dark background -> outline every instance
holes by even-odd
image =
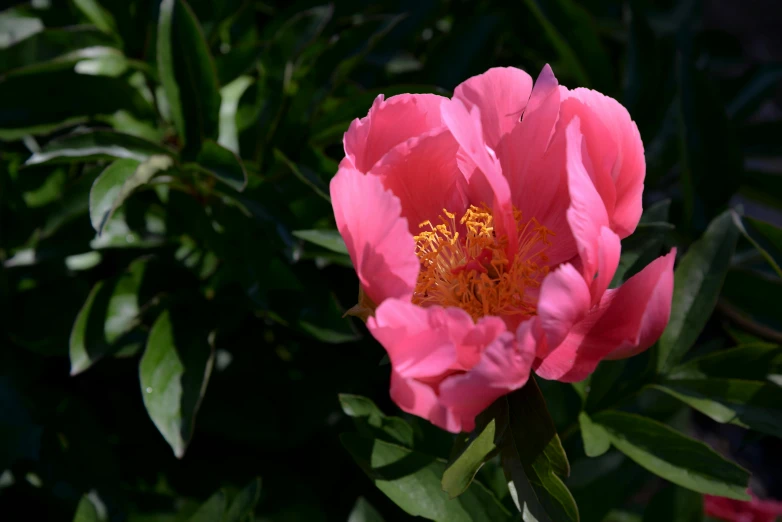
[[[379,364],[384,352],[359,322],[339,316],[356,301],[357,281],[345,258],[291,235],[296,230],[334,227],[326,188],[342,155],[340,138],[352,118],[363,116],[378,93],[449,92],[460,82],[493,66],[518,66],[534,76],[548,62],[563,85],[590,87],[621,100],[638,124],[647,152],[646,206],[670,198],[670,222],[676,225],[664,242],[684,249],[726,205],[742,205],[747,214],[779,224],[782,205],[782,3],[773,0],[653,2],[538,0],[493,3],[466,1],[338,2],[326,7],[312,2],[190,1],[212,54],[221,87],[244,75],[254,81],[237,103],[238,146],[250,181],[241,195],[196,177],[182,176],[183,190],[172,190],[165,203],[155,191],[141,191],[128,200],[123,214],[127,227],[96,247],[88,213],[87,194],[105,159],[21,168],[34,149],[80,126],[121,129],[178,149],[182,139],[151,103],[123,98],[135,70],[153,93],[157,84],[155,46],[158,2],[151,0],[101,1],[116,23],[110,38],[83,28],[93,22],[72,2],[54,0],[7,6],[0,23],[0,337],[0,520],[71,520],[82,494],[97,492],[112,521],[183,521],[220,486],[231,495],[259,475],[263,483],[256,521],[345,521],[358,497],[363,495],[388,521],[410,519],[373,486],[339,443],[338,434],[354,428],[339,406],[338,392],[371,396],[386,413],[398,412],[388,398],[388,366]],[[217,362],[197,417],[191,445],[179,461],[146,414],[140,388],[138,364],[144,340],[162,307],[176,310],[177,336],[211,332]],[[120,275],[133,261],[146,256],[151,260],[139,293],[147,298],[138,324],[120,340],[105,347],[106,358],[71,378],[68,353],[73,322],[94,284]],[[696,350],[735,344],[736,330],[773,342],[782,338],[782,315],[775,299],[780,284],[739,268],[729,274],[721,301]],[[782,456],[778,441],[694,417],[693,431],[755,472],[754,487],[763,494],[782,498],[778,469]],[[56,63],[69,53],[94,45],[116,46],[132,64],[110,81],[83,81]],[[543,388],[559,427],[569,424],[573,391]],[[643,475],[636,487],[611,498],[615,507],[637,512],[654,480]],[[413,419],[422,446],[447,459],[450,437]],[[571,484],[585,522],[601,519],[605,512],[585,506],[596,496]],[[98,251],[98,263],[75,269],[70,256]],[[22,20],[38,19],[45,30],[24,38]],[[565,441],[572,461],[578,459],[580,440]],[[661,402],[659,418],[682,420]],[[117,109],[133,115],[136,127],[115,116]],[[121,240],[135,233],[133,245]],[[164,226],[151,226],[150,215]]]

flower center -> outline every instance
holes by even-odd
[[[417,254],[422,264],[413,297],[413,303],[424,306],[431,305],[462,307],[474,320],[487,315],[504,316],[530,316],[536,313],[537,289],[548,271],[546,251],[553,233],[534,219],[524,221],[520,211],[513,209],[516,220],[519,247],[512,260],[506,253],[507,237],[496,237],[491,211],[485,207],[469,206],[457,224],[456,215],[444,209],[445,216],[440,216],[441,224],[433,225],[429,220],[420,224],[421,233],[415,237]]]

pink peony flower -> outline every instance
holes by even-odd
[[[330,187],[335,216],[360,281],[360,303],[351,311],[367,320],[368,329],[387,351],[392,365],[391,397],[403,409],[452,432],[472,430],[475,416],[501,396],[524,385],[533,369],[542,378],[571,382],[585,379],[602,359],[625,359],[646,349],[657,340],[669,320],[675,251],[657,259],[619,288],[607,289],[620,260],[620,240],[633,232],[639,220],[645,168],[643,147],[637,128],[621,104],[592,90],[562,88],[547,65],[533,86],[531,76],[516,68],[494,68],[457,86],[453,98],[408,94],[376,99],[367,116],[353,121],[344,138],[345,156]]]
[[[704,495],[704,508],[705,514],[716,519],[731,522],[774,522],[780,517],[782,517],[782,502],[763,500],[759,499],[750,492],[748,492],[753,498],[749,501],[743,501],[708,495]]]

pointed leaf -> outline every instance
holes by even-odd
[[[214,176],[221,181],[238,191],[242,191],[246,187],[247,181],[247,175],[242,162],[235,153],[212,140],[205,140],[201,149],[196,157],[196,161],[199,167],[204,171]]]
[[[363,497],[359,497],[356,502],[348,518],[348,522],[384,522],[384,520],[380,513]]]
[[[599,457],[608,451],[610,447],[610,439],[607,432],[599,425],[594,423],[591,419],[584,411],[579,414],[579,424],[583,441],[585,454],[590,457]]]
[[[203,141],[207,139],[217,140],[219,128],[220,95],[216,72],[211,54],[199,23],[191,9],[184,0],[161,0],[157,39],[157,61],[159,75],[171,113],[172,119],[179,136],[184,144],[186,155],[192,156],[200,149]]]
[[[228,510],[222,520],[222,522],[243,522],[247,517],[251,515],[257,504],[260,497],[262,483],[260,478],[255,478],[242,490],[236,496],[233,500]]]
[[[414,438],[413,430],[411,426],[401,418],[386,416],[370,399],[358,395],[340,394],[339,399],[343,412],[353,418],[360,433],[391,442],[401,444],[407,447],[412,447]]]
[[[72,522],[101,522],[101,519],[95,506],[88,496],[82,496],[81,500],[80,500]]]
[[[782,388],[772,383],[730,379],[699,379],[685,380],[667,380],[654,387],[675,397],[720,423],[730,423],[782,438]]]
[[[760,342],[743,345],[727,350],[723,350],[691,360],[673,369],[667,377],[671,379],[696,379],[709,377],[722,378],[732,378],[752,380],[766,380],[769,375],[782,373],[782,346],[774,344]]]
[[[182,457],[193,433],[195,417],[206,388],[213,365],[214,353],[205,336],[198,335],[193,327],[191,318],[165,310],[158,318],[150,331],[145,352],[140,362],[139,370],[141,390],[145,406],[152,420],[178,458]]]
[[[111,13],[102,7],[97,0],[73,0],[76,6],[97,28],[106,33],[111,34],[116,33],[116,23]]]
[[[342,254],[349,254],[344,240],[337,230],[299,230],[292,232],[294,236],[337,253]]]
[[[211,497],[189,518],[189,522],[221,522],[224,513],[226,501],[224,491],[218,491]]]
[[[32,154],[25,164],[32,165],[47,163],[58,163],[91,161],[114,158],[144,161],[153,155],[172,155],[171,151],[160,145],[132,135],[114,131],[104,130],[94,130],[90,131],[74,133],[56,139],[49,142],[39,151]]]
[[[173,165],[173,160],[170,156],[162,155],[156,155],[143,162],[132,159],[119,159],[108,166],[96,179],[90,191],[90,216],[93,227],[100,236],[104,228],[114,213],[134,190],[150,181],[155,174],[169,168]]]
[[[139,302],[139,291],[146,269],[146,259],[140,259],[131,264],[127,272],[117,277],[99,282],[94,287],[76,318],[70,337],[70,352],[71,376],[81,373],[104,356],[112,353],[120,347],[123,336],[128,333],[138,324]]]
[[[750,499],[746,492],[750,473],[737,465],[725,459],[703,443],[688,437],[657,421],[638,415],[614,411],[606,411],[593,416],[593,421],[603,427],[608,433],[612,443],[616,448],[638,464],[653,473],[673,483],[700,493],[721,496],[743,500]]]
[[[500,442],[507,427],[507,414],[501,402],[497,402],[476,418],[476,428],[469,436],[458,453],[450,461],[441,481],[443,489],[452,499],[465,492],[472,482],[476,474],[487,460],[491,458],[500,451]]]
[[[514,453],[503,452],[503,465],[513,478],[520,505],[529,494],[530,490],[520,479],[520,474],[517,466],[508,461],[513,454],[517,458],[531,488],[549,519],[553,522],[579,521],[578,509],[572,496],[559,476],[567,477],[570,472],[569,463],[547,408],[546,403],[534,378],[530,377],[526,385],[522,388],[506,396],[508,408],[510,434],[513,444]],[[532,510],[531,514],[541,522],[539,515]],[[534,502],[530,501],[530,506],[534,506]]]
[[[782,278],[782,229],[763,221],[747,217],[742,217],[737,213],[733,212],[732,215],[734,222],[746,239],[749,240],[777,274]]]
[[[440,522],[499,522],[512,520],[511,516],[488,489],[476,482],[467,492],[455,499],[449,499],[447,494],[440,488],[440,481],[445,469],[445,462],[432,456],[410,450],[401,446],[376,439],[367,438],[357,434],[345,433],[340,436],[341,442],[354,459],[380,490],[408,514]]]
[[[667,372],[676,364],[694,343],[710,316],[716,304],[723,283],[728,270],[738,237],[738,231],[733,222],[730,212],[726,211],[711,223],[702,237],[692,245],[680,262],[675,272],[673,297],[670,321],[659,342],[657,371]]]

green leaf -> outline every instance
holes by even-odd
[[[672,522],[703,522],[703,497],[697,493],[686,489],[669,485],[655,495],[644,510],[643,522],[657,522],[661,521]]]
[[[380,513],[363,497],[359,497],[349,515],[348,522],[384,522],[384,520]]]
[[[777,274],[782,278],[782,229],[768,223],[748,217],[742,217],[734,211],[732,215],[735,224],[747,240],[749,240]]]
[[[260,496],[262,483],[260,478],[255,478],[243,489],[238,493],[231,503],[230,507],[223,517],[222,522],[242,522],[252,515],[253,511],[259,500]]]
[[[115,158],[120,159],[132,159],[138,161],[144,161],[155,155],[172,155],[171,151],[162,146],[135,136],[119,132],[104,130],[93,130],[66,135],[51,141],[30,156],[24,165],[34,165],[48,163],[60,163],[92,161]]]
[[[769,374],[782,373],[782,346],[769,343],[751,343],[724,350],[694,359],[673,369],[668,375],[668,379],[695,379],[711,377],[718,378],[733,378],[753,380],[766,380]]]
[[[339,399],[342,410],[347,415],[353,418],[360,433],[409,447],[413,447],[414,435],[412,427],[400,417],[388,417],[368,398],[356,395],[346,394],[340,394]]]
[[[189,522],[221,522],[223,516],[225,511],[225,507],[226,501],[224,491],[218,491],[213,495],[189,518]]]
[[[593,416],[593,421],[603,427],[608,433],[612,443],[616,448],[638,464],[653,473],[677,485],[705,494],[709,494],[742,500],[750,499],[746,492],[750,473],[737,465],[725,459],[701,442],[690,438],[657,421],[638,415],[614,411],[606,411]]]
[[[73,0],[76,6],[97,28],[106,33],[111,34],[116,34],[116,23],[111,13],[106,10],[95,0]]]
[[[70,62],[65,62],[59,67],[38,69],[25,74],[9,76],[0,81],[0,139],[7,140],[19,139],[28,134],[45,134],[64,126],[86,121],[89,117],[114,114],[121,110],[140,118],[155,118],[154,109],[137,89],[121,78],[80,74],[74,71]],[[19,111],[18,100],[35,100],[35,103],[27,104],[24,111]],[[56,87],[56,95],[51,94]]]
[[[278,149],[274,149],[274,156],[276,160],[286,165],[293,175],[307,185],[318,195],[330,203],[330,197],[328,194],[328,189],[320,178],[308,170],[303,170],[288,158]]]
[[[610,439],[606,431],[599,425],[594,423],[591,419],[584,411],[579,414],[579,424],[582,436],[585,454],[589,457],[599,457],[608,451],[610,447]]]
[[[94,504],[87,496],[82,496],[77,507],[73,520],[73,522],[100,522],[102,521]]]
[[[518,498],[517,505],[528,505],[527,500],[531,494],[535,498],[529,500],[529,506],[535,506],[536,501],[540,503],[547,517],[553,522],[579,521],[578,509],[572,496],[559,476],[567,477],[571,471],[568,460],[547,408],[545,401],[534,378],[530,377],[526,385],[505,397],[507,402],[512,452],[504,451],[502,457],[504,467],[513,480]],[[526,480],[522,480],[518,467],[512,460],[517,460],[523,470]],[[544,519],[530,507],[530,514],[540,522]]]
[[[7,73],[19,68],[25,67],[56,58],[71,52],[88,48],[111,46],[114,42],[109,36],[93,27],[85,26],[62,28],[49,28],[28,37],[3,50],[0,44],[0,73]],[[0,40],[2,37],[2,31],[0,31]]]
[[[243,191],[247,184],[247,175],[242,162],[235,153],[212,140],[205,140],[201,149],[197,155],[196,160],[199,167],[204,171],[212,175],[229,186],[238,191]]]
[[[654,387],[676,398],[720,423],[730,423],[782,438],[782,388],[775,384],[735,379],[681,379],[665,381]]]
[[[157,62],[159,75],[171,113],[174,125],[184,145],[186,156],[194,155],[201,147],[202,142],[207,139],[217,140],[219,131],[220,92],[213,60],[201,28],[193,12],[184,0],[161,0],[157,39]]]
[[[730,212],[726,211],[711,223],[702,237],[692,245],[679,264],[675,272],[674,287],[670,321],[659,342],[657,369],[661,372],[667,372],[676,364],[694,343],[708,320],[715,306],[734,251],[738,236],[738,231],[733,222]]]
[[[94,286],[77,317],[70,335],[70,353],[71,375],[75,375],[84,371],[100,359],[122,346],[122,338],[138,324],[139,302],[139,290],[147,268],[146,259],[141,259],[132,263],[126,272],[117,277],[99,282]]]
[[[230,83],[224,86],[221,90],[220,122],[218,143],[227,149],[238,155],[240,154],[237,118],[237,114],[240,99],[245,92],[255,81],[251,76],[240,76]]]
[[[337,253],[347,255],[348,251],[344,241],[338,231],[334,230],[298,230],[291,233],[299,238]]]
[[[464,443],[458,454],[451,458],[441,482],[442,488],[452,499],[465,492],[484,463],[499,452],[500,441],[507,427],[507,414],[503,407],[502,403],[496,403],[476,418],[476,427]]]
[[[90,191],[90,217],[93,227],[99,236],[114,213],[131,194],[139,187],[149,182],[154,175],[173,166],[173,160],[170,156],[160,155],[154,155],[142,163],[133,159],[119,159],[108,166],[96,179]]]
[[[488,522],[511,521],[512,517],[491,492],[477,482],[462,495],[455,499],[449,499],[447,494],[441,489],[440,481],[445,469],[445,462],[440,459],[387,442],[351,433],[345,433],[340,436],[341,442],[361,468],[381,491],[408,514],[440,522]]]
[[[199,335],[192,323],[192,318],[165,310],[155,322],[149,334],[146,349],[139,365],[141,391],[148,414],[178,458],[182,457],[192,436],[196,414],[203,396],[213,367],[214,355],[205,335]]]
[[[43,30],[44,26],[42,22],[39,18],[29,15],[24,11],[11,8],[0,12],[0,50],[5,49]]]

